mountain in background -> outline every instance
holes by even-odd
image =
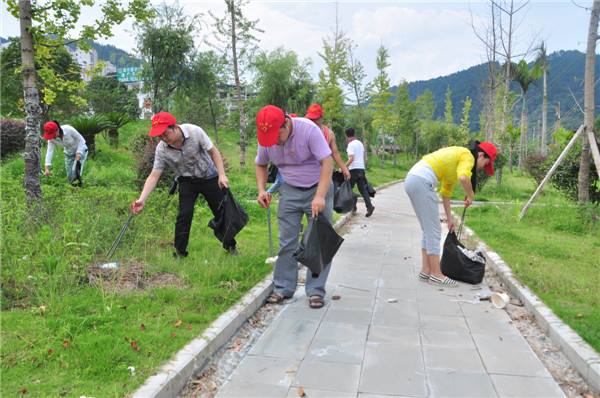
[[[555,108],[560,104],[561,124],[564,128],[575,129],[583,123],[583,116],[569,90],[570,90],[583,108],[585,54],[575,50],[553,52],[548,57],[549,62],[548,85],[548,118],[547,123],[549,132],[554,129],[557,117]],[[455,123],[460,123],[462,109],[465,98],[469,96],[472,100],[472,107],[470,117],[472,131],[479,131],[479,116],[483,107],[483,88],[487,78],[488,69],[487,64],[481,64],[449,75],[423,81],[418,81],[407,83],[412,101],[427,89],[432,91],[435,103],[434,118],[443,118],[445,106],[445,95],[448,85],[452,91],[453,111]],[[543,83],[541,79],[530,86],[527,95],[527,101],[529,121],[529,130],[540,132]],[[520,118],[521,101],[515,105],[514,114],[517,125]],[[600,56],[597,55],[595,76],[600,78]],[[521,91],[517,83],[513,82],[510,89],[519,95]],[[595,91],[595,103],[600,105],[600,89]],[[392,91],[396,91],[398,86],[393,86]]]

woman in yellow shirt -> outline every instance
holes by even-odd
[[[458,180],[466,193],[464,204],[466,208],[474,201],[474,192],[477,185],[476,180],[477,170],[484,170],[489,175],[493,175],[494,171],[493,165],[497,154],[497,149],[491,142],[475,142],[471,150],[461,147],[447,147],[426,155],[410,169],[405,180],[405,189],[410,199],[422,229],[423,234],[421,243],[422,265],[419,280],[443,286],[452,287],[457,286],[457,282],[443,275],[440,268],[440,253],[441,227],[438,200],[435,189],[439,185],[449,230],[453,230],[454,226],[451,215],[450,200],[455,184]]]

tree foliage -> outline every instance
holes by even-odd
[[[51,111],[53,118],[65,118],[80,112],[85,104],[81,96],[84,85],[80,73],[80,68],[66,48],[62,47],[52,47],[48,49],[49,58],[43,71],[38,59],[36,62],[36,69],[40,70],[40,82],[39,86],[42,114],[43,119],[47,119]],[[21,52],[19,40],[13,37],[8,46],[0,52],[1,71],[2,77],[0,81],[1,92],[0,111],[3,116],[12,117],[24,117],[23,81],[20,75],[21,69]],[[61,84],[53,80],[54,75],[59,76],[64,79],[68,79],[70,83],[63,88],[57,89],[56,84]]]
[[[155,17],[136,25],[138,32],[138,49],[143,59],[142,74],[148,88],[152,94],[153,106],[153,112],[169,111],[169,96],[177,89],[186,83],[188,75],[191,57],[194,47],[193,36],[196,30],[197,22],[197,17],[188,17],[184,12],[183,8],[177,4],[173,5],[162,4],[159,8]]]
[[[257,93],[255,102],[260,105],[273,104],[291,113],[303,114],[312,100],[315,89],[309,72],[310,60],[300,62],[295,52],[287,51],[281,47],[269,53],[262,52],[255,59],[251,65],[255,77],[253,83]]]
[[[118,81],[114,77],[100,76],[94,76],[85,89],[85,97],[90,107],[94,113],[121,112],[125,113],[132,119],[138,119],[140,113],[137,96],[134,90],[128,90],[126,85]]]

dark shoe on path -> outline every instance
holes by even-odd
[[[312,295],[314,296],[310,296],[309,301],[309,307],[315,309],[319,309],[323,307],[325,303],[323,297],[316,295]]]
[[[370,206],[372,207],[368,209],[366,215],[365,213],[365,217],[370,217],[372,215],[375,208],[374,206]]]

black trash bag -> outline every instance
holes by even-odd
[[[235,200],[230,190],[228,188],[224,190],[224,197],[219,205],[220,217],[211,219],[207,225],[214,230],[214,234],[221,243],[231,242],[237,234],[241,231],[248,221],[248,215],[244,210]]]
[[[334,190],[337,190],[339,187],[345,180],[343,173],[339,171],[334,171],[332,176],[332,180],[334,185]]]
[[[309,222],[307,228],[303,233],[302,238],[298,247],[294,253],[293,258],[307,267],[312,272],[312,276],[316,278],[323,270],[325,266],[330,263],[344,240],[341,236],[339,236],[325,216],[320,214],[316,217],[312,217]]]
[[[350,181],[343,181],[337,190],[335,190],[334,196],[334,200],[333,209],[338,213],[346,213],[352,211],[355,205],[356,201],[352,191],[352,187]]]
[[[278,172],[278,167],[271,163],[269,166],[268,171],[267,183],[273,183],[277,180],[276,179]]]
[[[478,284],[482,282],[484,276],[486,260],[483,253],[474,251],[467,248],[459,241],[455,232],[450,230],[445,241],[440,265],[442,273],[452,279],[472,284]]]
[[[367,179],[367,189],[368,195],[372,198],[374,198],[376,193],[376,191],[370,182]]]
[[[80,161],[76,160],[73,165],[74,178],[70,183],[74,186],[82,186],[81,168],[82,166]]]

